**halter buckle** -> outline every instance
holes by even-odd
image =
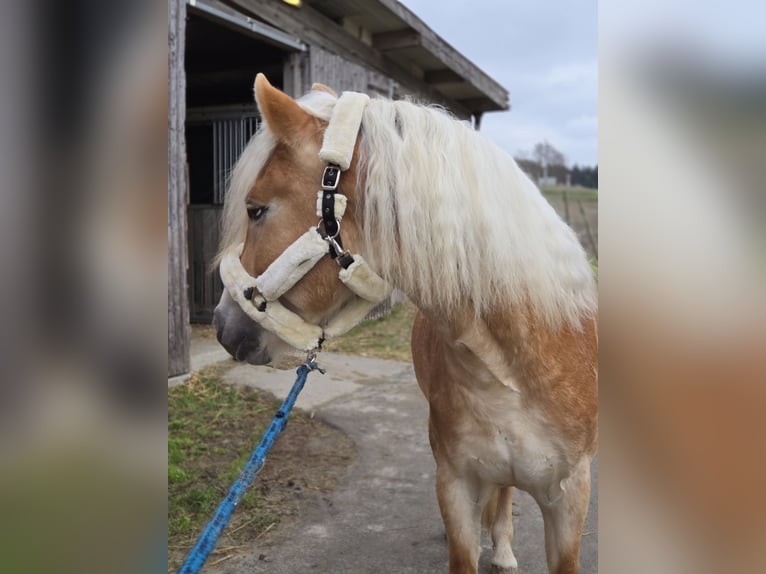
[[[325,191],[333,191],[337,190],[340,180],[341,170],[339,166],[330,164],[325,167],[322,178],[322,189]]]

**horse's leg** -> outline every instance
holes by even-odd
[[[446,465],[437,466],[436,484],[438,500],[447,538],[449,555],[449,574],[476,574],[480,550],[481,534],[481,512],[491,493],[489,489],[483,489],[471,482],[456,477],[452,471],[445,468]]]
[[[494,522],[491,526],[491,533],[493,544],[493,553],[491,574],[513,574],[517,572],[517,561],[511,548],[513,534],[512,511],[512,487],[503,487],[498,490],[498,496]]]
[[[553,502],[548,501],[545,493],[536,500],[540,506],[544,521],[547,562],[550,574],[579,574],[579,563],[581,540],[590,495],[590,468],[588,459],[584,459],[575,469],[572,475],[564,481],[563,490]]]

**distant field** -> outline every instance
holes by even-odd
[[[577,234],[580,241],[590,257],[597,260],[598,256],[598,191],[580,187],[570,187],[559,186],[543,188],[541,191],[561,217],[572,227]]]
[[[548,197],[559,197],[563,195],[563,193],[567,193],[570,198],[575,198],[595,200],[597,201],[598,197],[598,190],[576,186],[571,187],[559,186],[555,186],[551,187],[546,187],[542,188],[542,192]]]

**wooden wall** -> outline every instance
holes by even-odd
[[[336,54],[332,53],[317,46],[311,46],[309,53],[309,66],[311,82],[319,82],[330,87],[339,93],[343,91],[353,91],[367,93],[371,95],[378,94],[388,97],[393,97],[396,83],[385,75],[363,66],[350,61]]]
[[[188,212],[189,258],[188,282],[191,287],[190,292],[190,321],[195,322],[207,323],[212,321],[213,311],[223,293],[223,285],[217,270],[211,270],[210,266],[218,251],[220,238],[220,222],[222,214],[222,206],[216,205],[190,205]]]
[[[185,136],[184,132],[186,87],[184,64],[186,0],[168,0],[168,39],[169,43],[168,60],[168,93],[169,97],[168,118],[168,328],[168,377],[189,373],[190,368],[190,353],[189,312],[186,276],[187,267],[186,229],[187,186]]]

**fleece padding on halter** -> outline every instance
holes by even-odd
[[[377,304],[385,300],[392,293],[392,286],[374,272],[371,269],[360,255],[354,254],[354,261],[348,268],[342,269],[339,274],[340,280],[358,296],[372,303]]]
[[[225,254],[221,261],[220,268],[221,279],[229,294],[247,315],[266,329],[276,334],[286,342],[295,348],[309,351],[316,348],[322,336],[322,330],[319,326],[309,324],[296,314],[283,307],[278,301],[267,302],[261,294],[253,294],[250,300],[245,294],[247,290],[251,290],[257,279],[251,276],[243,267],[240,260],[243,244],[241,244]]]
[[[344,171],[349,169],[362,119],[369,97],[365,94],[353,92],[344,92],[339,98],[334,107],[329,124],[324,134],[323,145],[319,153],[320,159],[326,163],[338,165]]]
[[[319,347],[321,340],[336,337],[345,333],[356,325],[377,305],[384,299],[391,290],[382,279],[374,274],[360,256],[355,255],[355,261],[362,261],[349,273],[344,273],[347,278],[344,282],[358,295],[329,320],[324,329],[316,325],[310,324],[275,300],[268,300],[260,293],[253,290],[254,286],[262,276],[255,278],[246,271],[240,260],[244,244],[240,244],[225,254],[221,262],[220,269],[221,278],[229,294],[249,317],[296,349],[310,351]]]
[[[346,195],[334,193],[334,216],[337,221],[343,218],[347,205],[347,199]],[[319,217],[323,217],[323,199],[326,191],[319,191],[317,194],[316,215]]]
[[[296,284],[329,250],[328,244],[317,232],[315,228],[311,228],[293,243],[260,275],[255,280],[255,287],[267,301],[275,301]]]
[[[265,329],[275,334],[294,348],[306,351],[312,351],[318,347],[323,336],[322,328],[308,323],[299,316],[286,308],[277,301],[267,302],[267,310],[263,313],[264,317],[258,321]],[[257,302],[254,301],[252,307],[256,308]]]

